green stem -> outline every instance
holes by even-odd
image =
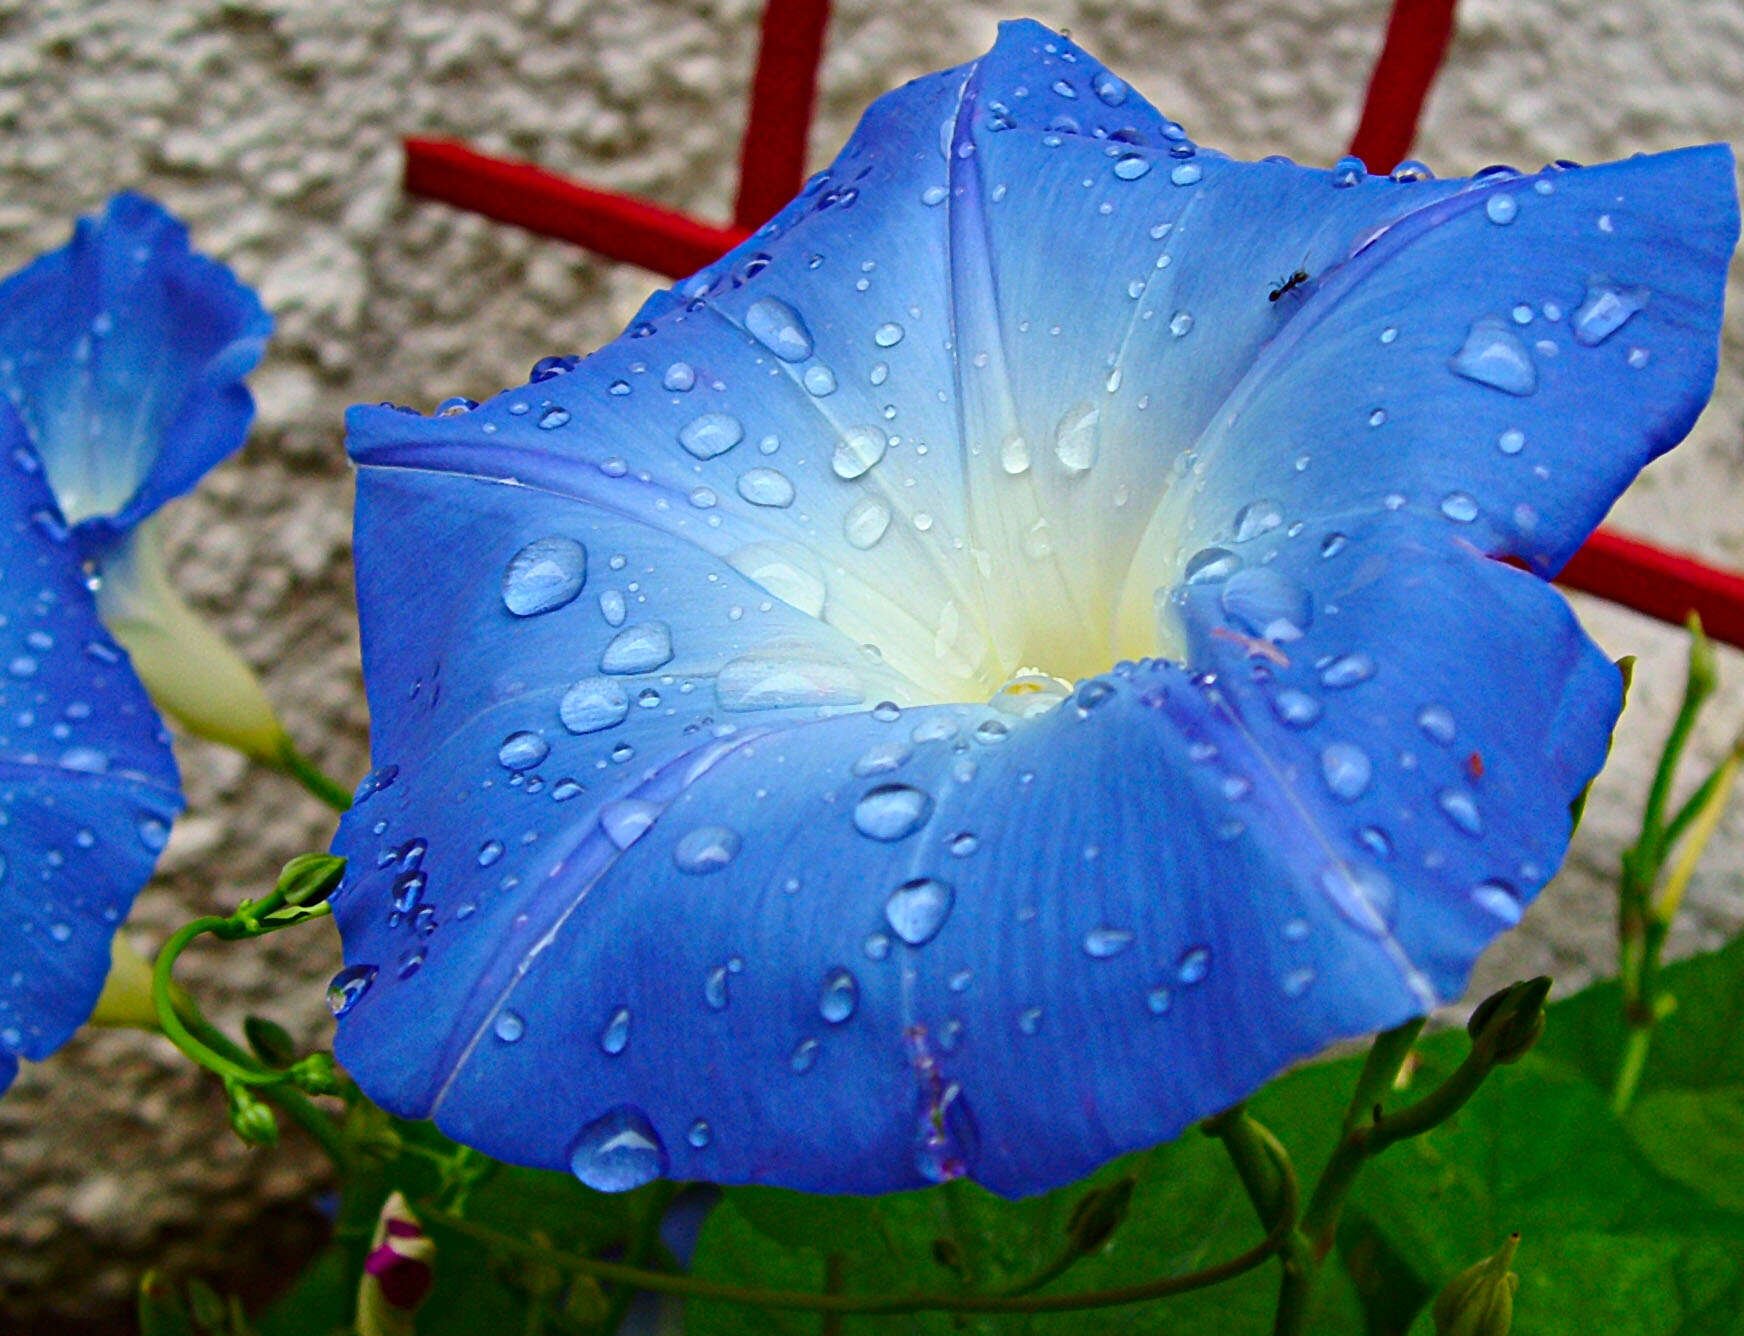
[[[1106,1289],[1069,1294],[1021,1296],[949,1293],[919,1293],[868,1295],[826,1294],[746,1287],[679,1274],[675,1275],[550,1249],[425,1205],[418,1210],[427,1222],[470,1237],[500,1252],[593,1276],[602,1281],[682,1297],[722,1301],[766,1310],[861,1315],[899,1315],[930,1311],[973,1313],[1032,1313],[1078,1311],[1137,1303],[1214,1286],[1258,1267],[1280,1247],[1294,1217],[1293,1208],[1287,1220],[1253,1248],[1201,1271]]]
[[[625,1264],[645,1268],[654,1252],[658,1241],[659,1228],[667,1211],[682,1185],[663,1180],[657,1187],[650,1189],[649,1201],[637,1224],[624,1255]],[[629,1286],[617,1286],[611,1297],[605,1318],[600,1325],[602,1332],[613,1333],[617,1331],[634,1298],[636,1290]]]
[[[208,916],[191,921],[173,934],[159,953],[153,969],[152,996],[163,1032],[176,1047],[198,1064],[227,1079],[256,1087],[270,1087],[282,1084],[290,1078],[287,1071],[269,1071],[244,1056],[244,1061],[234,1060],[195,1036],[184,1017],[184,1011],[197,1015],[194,1004],[174,986],[173,971],[177,959],[190,943],[203,934],[228,930],[231,926],[230,919]],[[207,1032],[217,1033],[207,1024]]]
[[[1279,1237],[1280,1284],[1273,1336],[1296,1336],[1305,1331],[1317,1260],[1298,1227],[1299,1189],[1293,1165],[1284,1147],[1270,1131],[1247,1114],[1242,1104],[1204,1123],[1205,1132],[1221,1140],[1263,1225]]]
[[[278,759],[284,772],[296,780],[310,793],[325,804],[342,813],[348,810],[351,804],[351,791],[327,775],[299,752],[287,736],[281,743]]]
[[[1366,1121],[1352,1121],[1348,1116],[1345,1132],[1316,1185],[1303,1219],[1302,1230],[1310,1241],[1315,1259],[1323,1259],[1332,1248],[1343,1200],[1366,1161],[1397,1142],[1423,1134],[1452,1116],[1469,1100],[1495,1066],[1494,1058],[1483,1045],[1476,1045],[1446,1081],[1415,1103],[1393,1113],[1384,1113],[1378,1104],[1373,1105]]]

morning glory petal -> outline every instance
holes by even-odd
[[[254,407],[241,378],[259,361],[271,323],[256,297],[226,267],[190,251],[185,227],[155,203],[135,194],[114,196],[100,218],[80,220],[70,243],[0,282],[0,386],[22,416],[68,523],[92,527],[94,538],[127,529],[166,501],[191,489],[203,474],[240,444]]]
[[[154,864],[181,803],[177,773],[164,732],[125,656],[99,623],[74,546],[11,404],[0,404],[0,451],[7,477],[0,493],[0,565],[5,574],[0,620],[0,913],[7,927],[0,935],[0,1090],[10,1081],[18,1058],[40,1059],[57,1048],[90,1014],[110,965],[110,940]]]
[[[1055,1185],[1228,1105],[1329,1040],[1393,1025],[1459,993],[1476,953],[1519,914],[1564,854],[1569,803],[1597,768],[1620,701],[1617,677],[1549,587],[1491,554],[1551,570],[1642,465],[1683,431],[1710,388],[1724,265],[1737,224],[1721,149],[1533,178],[1338,186],[1328,172],[1235,163],[1197,147],[1065,39],[1023,22],[981,63],[914,82],[875,105],[837,163],[743,247],[645,306],[625,338],[574,366],[452,417],[356,409],[359,594],[376,766],[335,841],[351,870],[334,904],[348,962],[334,993],[340,1055],[372,1097],[495,1154],[620,1189],[660,1174],[868,1193],[966,1174],[1013,1195]],[[1542,453],[1528,493],[1512,431]],[[1658,198],[1682,200],[1675,232],[1651,216]]]

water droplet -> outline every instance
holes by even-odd
[[[142,845],[149,851],[154,853],[161,852],[167,843],[169,832],[168,824],[154,817],[145,817],[137,823],[136,830]]]
[[[1513,455],[1520,453],[1525,444],[1525,436],[1523,432],[1517,429],[1510,428],[1502,432],[1497,439],[1497,446],[1503,454]]]
[[[854,825],[861,834],[883,841],[894,841],[904,838],[920,828],[929,819],[933,809],[933,802],[929,794],[906,784],[888,784],[876,787],[867,792],[855,806],[853,816]]]
[[[889,348],[901,342],[904,336],[904,330],[901,325],[892,322],[879,325],[875,330],[873,336],[874,343],[881,348]]]
[[[744,499],[755,505],[774,508],[785,508],[791,505],[795,498],[795,487],[786,475],[775,469],[761,467],[752,469],[740,475],[737,481],[737,490]]]
[[[756,339],[782,360],[790,363],[802,361],[811,355],[813,348],[812,338],[802,318],[794,308],[774,298],[762,298],[752,303],[745,313],[745,327]]]
[[[1125,102],[1128,92],[1128,85],[1110,72],[1104,71],[1094,77],[1093,88],[1098,98],[1108,106],[1118,106]]]
[[[550,752],[549,744],[538,733],[531,731],[518,731],[505,738],[498,750],[497,759],[504,768],[518,772],[530,769],[541,763]]]
[[[731,828],[723,825],[705,825],[690,831],[677,841],[673,850],[673,862],[681,871],[695,875],[704,875],[718,871],[728,865],[738,854],[741,842],[739,834]]]
[[[1442,513],[1449,519],[1462,523],[1469,523],[1476,519],[1480,512],[1476,500],[1467,493],[1455,492],[1447,495],[1442,501],[1440,507]]]
[[[1282,721],[1296,728],[1307,728],[1320,718],[1322,711],[1321,703],[1307,692],[1290,686],[1278,691],[1272,700],[1274,711]]]
[[[891,513],[882,502],[872,497],[861,497],[849,510],[844,519],[844,536],[851,546],[859,550],[867,550],[875,546],[888,530],[891,522]]]
[[[725,413],[711,412],[697,416],[679,430],[678,439],[685,450],[697,459],[704,460],[711,459],[733,448],[743,439],[744,431],[742,423],[735,417]]]
[[[1324,666],[1320,674],[1320,681],[1326,686],[1336,688],[1346,688],[1369,680],[1375,672],[1374,660],[1367,654],[1359,651],[1339,656]]]
[[[1437,796],[1438,806],[1453,824],[1467,835],[1481,837],[1483,830],[1481,816],[1471,795],[1459,789],[1443,789]]]
[[[343,1017],[351,1010],[367,991],[378,974],[377,966],[369,965],[353,965],[343,969],[334,976],[327,989],[326,1000],[332,1014],[337,1018]]]
[[[1116,160],[1113,169],[1114,175],[1119,179],[1129,181],[1139,179],[1150,172],[1152,164],[1146,156],[1130,152]]]
[[[569,1164],[574,1175],[587,1186],[601,1192],[623,1192],[638,1188],[664,1175],[668,1169],[668,1157],[664,1145],[644,1114],[632,1105],[618,1105],[586,1125],[570,1149]]]
[[[1259,499],[1245,505],[1237,513],[1234,519],[1234,541],[1239,543],[1250,541],[1280,526],[1283,521],[1283,513],[1278,503],[1270,499]]]
[[[508,563],[502,579],[502,599],[508,611],[517,616],[528,617],[550,612],[571,602],[584,586],[587,567],[585,549],[581,543],[562,537],[546,537],[534,541],[521,548]]]
[[[1249,634],[1277,643],[1289,643],[1301,638],[1312,622],[1312,606],[1308,590],[1269,566],[1239,570],[1226,581],[1219,596],[1224,614]]]
[[[1202,170],[1198,164],[1193,162],[1185,162],[1176,166],[1170,173],[1170,181],[1177,186],[1186,186],[1198,182],[1202,175]]]
[[[543,411],[537,421],[538,427],[545,430],[552,430],[566,425],[570,420],[570,413],[561,407],[553,406]]]
[[[1510,926],[1518,923],[1522,917],[1523,909],[1518,893],[1512,885],[1500,880],[1488,880],[1475,887],[1472,892],[1472,899],[1479,907]]]
[[[1323,777],[1328,788],[1335,796],[1347,801],[1352,801],[1361,796],[1368,788],[1372,774],[1371,763],[1366,753],[1353,744],[1339,742],[1330,744],[1322,750],[1320,759]]]
[[[1224,548],[1210,547],[1197,552],[1186,564],[1183,574],[1183,582],[1189,585],[1206,584],[1226,579],[1243,568],[1244,564],[1242,558]]]
[[[1348,156],[1339,160],[1332,170],[1332,185],[1342,188],[1358,185],[1364,181],[1367,175],[1365,165],[1361,159]]]
[[[948,883],[931,877],[922,877],[907,881],[890,894],[885,905],[885,918],[900,939],[911,946],[919,947],[932,940],[943,927],[954,904],[954,888]]]
[[[1416,721],[1421,729],[1432,739],[1444,745],[1452,744],[1456,731],[1454,718],[1448,709],[1439,705],[1430,705],[1422,709],[1416,717]]]
[[[1098,434],[1100,410],[1086,403],[1079,403],[1067,411],[1058,422],[1055,433],[1055,453],[1061,464],[1073,475],[1088,471],[1096,461],[1099,447]]]
[[[1106,959],[1121,954],[1131,945],[1135,935],[1128,930],[1103,926],[1088,931],[1083,940],[1083,951],[1093,959]]]
[[[1516,396],[1531,395],[1536,387],[1536,369],[1527,347],[1500,321],[1491,317],[1485,317],[1473,323],[1460,350],[1450,359],[1449,366],[1457,375]]]
[[[819,1000],[819,1011],[824,1020],[833,1025],[843,1024],[853,1015],[858,1003],[858,985],[854,975],[845,968],[838,967],[833,969],[826,975]]]
[[[834,373],[830,368],[821,364],[815,364],[806,368],[802,376],[802,381],[807,391],[815,397],[827,397],[837,390],[837,381]]]
[[[664,374],[662,382],[664,388],[669,391],[679,393],[688,392],[694,387],[696,379],[694,369],[687,363],[679,361],[671,364]]]
[[[888,437],[880,428],[859,425],[849,429],[835,446],[832,458],[832,468],[836,475],[845,480],[858,479],[882,459],[888,447]]]
[[[1193,328],[1194,318],[1187,310],[1179,310],[1171,317],[1168,327],[1172,336],[1179,338],[1184,336]]]
[[[1026,440],[1020,435],[1014,434],[1006,438],[1001,447],[1000,460],[1004,472],[1010,475],[1020,475],[1030,468],[1030,451]]]
[[[812,1069],[816,1062],[820,1048],[820,1042],[814,1038],[807,1038],[800,1041],[793,1050],[789,1060],[790,1069],[796,1074],[803,1074]]]
[[[1285,975],[1281,981],[1281,988],[1287,996],[1297,997],[1304,993],[1312,983],[1315,977],[1314,971],[1306,966],[1292,971]]]
[[[1192,985],[1201,982],[1208,976],[1212,954],[1207,946],[1196,946],[1188,950],[1181,956],[1177,965],[1176,976],[1179,982],[1184,985]]]
[[[720,668],[715,681],[716,698],[722,709],[736,711],[803,706],[849,705],[861,702],[865,692],[854,671],[828,655],[828,651],[802,640],[776,640],[730,660]]]
[[[505,847],[501,841],[492,839],[485,842],[480,846],[477,856],[477,864],[481,867],[488,867],[494,864],[502,857]]]
[[[1571,316],[1571,327],[1576,341],[1585,346],[1595,346],[1603,342],[1647,304],[1650,291],[1644,287],[1622,287],[1606,282],[1588,284],[1584,301]]]
[[[1391,858],[1393,851],[1393,845],[1390,836],[1378,826],[1368,825],[1358,830],[1358,839],[1378,858]]]
[[[865,777],[892,772],[906,763],[912,755],[911,748],[898,738],[877,743],[866,749],[856,760],[851,768],[853,774],[858,777]]]
[[[1434,180],[1433,170],[1418,160],[1405,160],[1396,165],[1389,175],[1389,179],[1396,183],[1406,184]]]
[[[523,1018],[511,1009],[499,1012],[493,1023],[493,1032],[498,1039],[505,1043],[515,1043],[523,1037],[525,1030]]]
[[[995,745],[1004,742],[1009,735],[1009,727],[997,719],[987,719],[978,724],[972,732],[976,741],[984,745]]]
[[[669,625],[663,622],[651,621],[630,626],[617,633],[601,652],[600,672],[610,674],[631,674],[651,671],[670,661],[674,654]]]
[[[695,1149],[701,1150],[706,1148],[712,1140],[712,1130],[710,1124],[705,1120],[699,1118],[693,1122],[687,1132],[686,1138],[688,1143]]]
[[[729,1003],[728,982],[730,971],[726,964],[713,968],[705,978],[704,987],[705,1002],[711,1010],[720,1011],[725,1009]]]
[[[606,1055],[615,1056],[622,1053],[628,1045],[631,1019],[631,1010],[626,1006],[620,1006],[610,1016],[598,1037],[598,1045]]]
[[[560,702],[559,715],[563,726],[572,733],[586,734],[614,727],[626,717],[629,707],[628,695],[620,684],[602,677],[580,679],[570,687]]]
[[[1486,215],[1493,224],[1504,225],[1511,224],[1518,212],[1517,201],[1512,193],[1497,193],[1491,195],[1485,205]]]

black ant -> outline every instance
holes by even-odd
[[[1285,278],[1279,281],[1272,289],[1269,294],[1269,301],[1276,302],[1289,292],[1309,282],[1310,276],[1304,269],[1298,268]]]

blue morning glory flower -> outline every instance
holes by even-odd
[[[966,1174],[1008,1195],[1057,1185],[1237,1101],[1292,1060],[1459,996],[1477,953],[1518,918],[1564,855],[1571,800],[1599,767],[1620,704],[1619,677],[1547,583],[1642,465],[1683,437],[1712,387],[1725,267],[1738,231],[1730,153],[1711,146],[1598,167],[1450,181],[1237,162],[1199,146],[1093,58],[1035,23],[1008,24],[989,55],[881,98],[834,165],[738,251],[648,303],[623,338],[588,358],[541,362],[528,386],[429,419],[381,408],[353,410],[359,594],[376,763],[335,843],[352,868],[335,906],[348,962],[332,988],[340,1056],[373,1098],[495,1155],[623,1189],[658,1175],[872,1193]]]
[[[70,244],[0,282],[0,650],[0,1088],[10,1085],[20,1056],[37,1060],[56,1049],[90,1014],[109,968],[112,936],[153,867],[183,800],[168,739],[136,670],[152,660],[171,695],[199,692],[214,680],[184,638],[176,650],[165,647],[162,629],[192,615],[169,593],[143,521],[240,443],[253,409],[240,378],[258,361],[270,322],[255,296],[221,266],[190,251],[183,226],[147,199],[121,194],[98,219],[81,220]]]

